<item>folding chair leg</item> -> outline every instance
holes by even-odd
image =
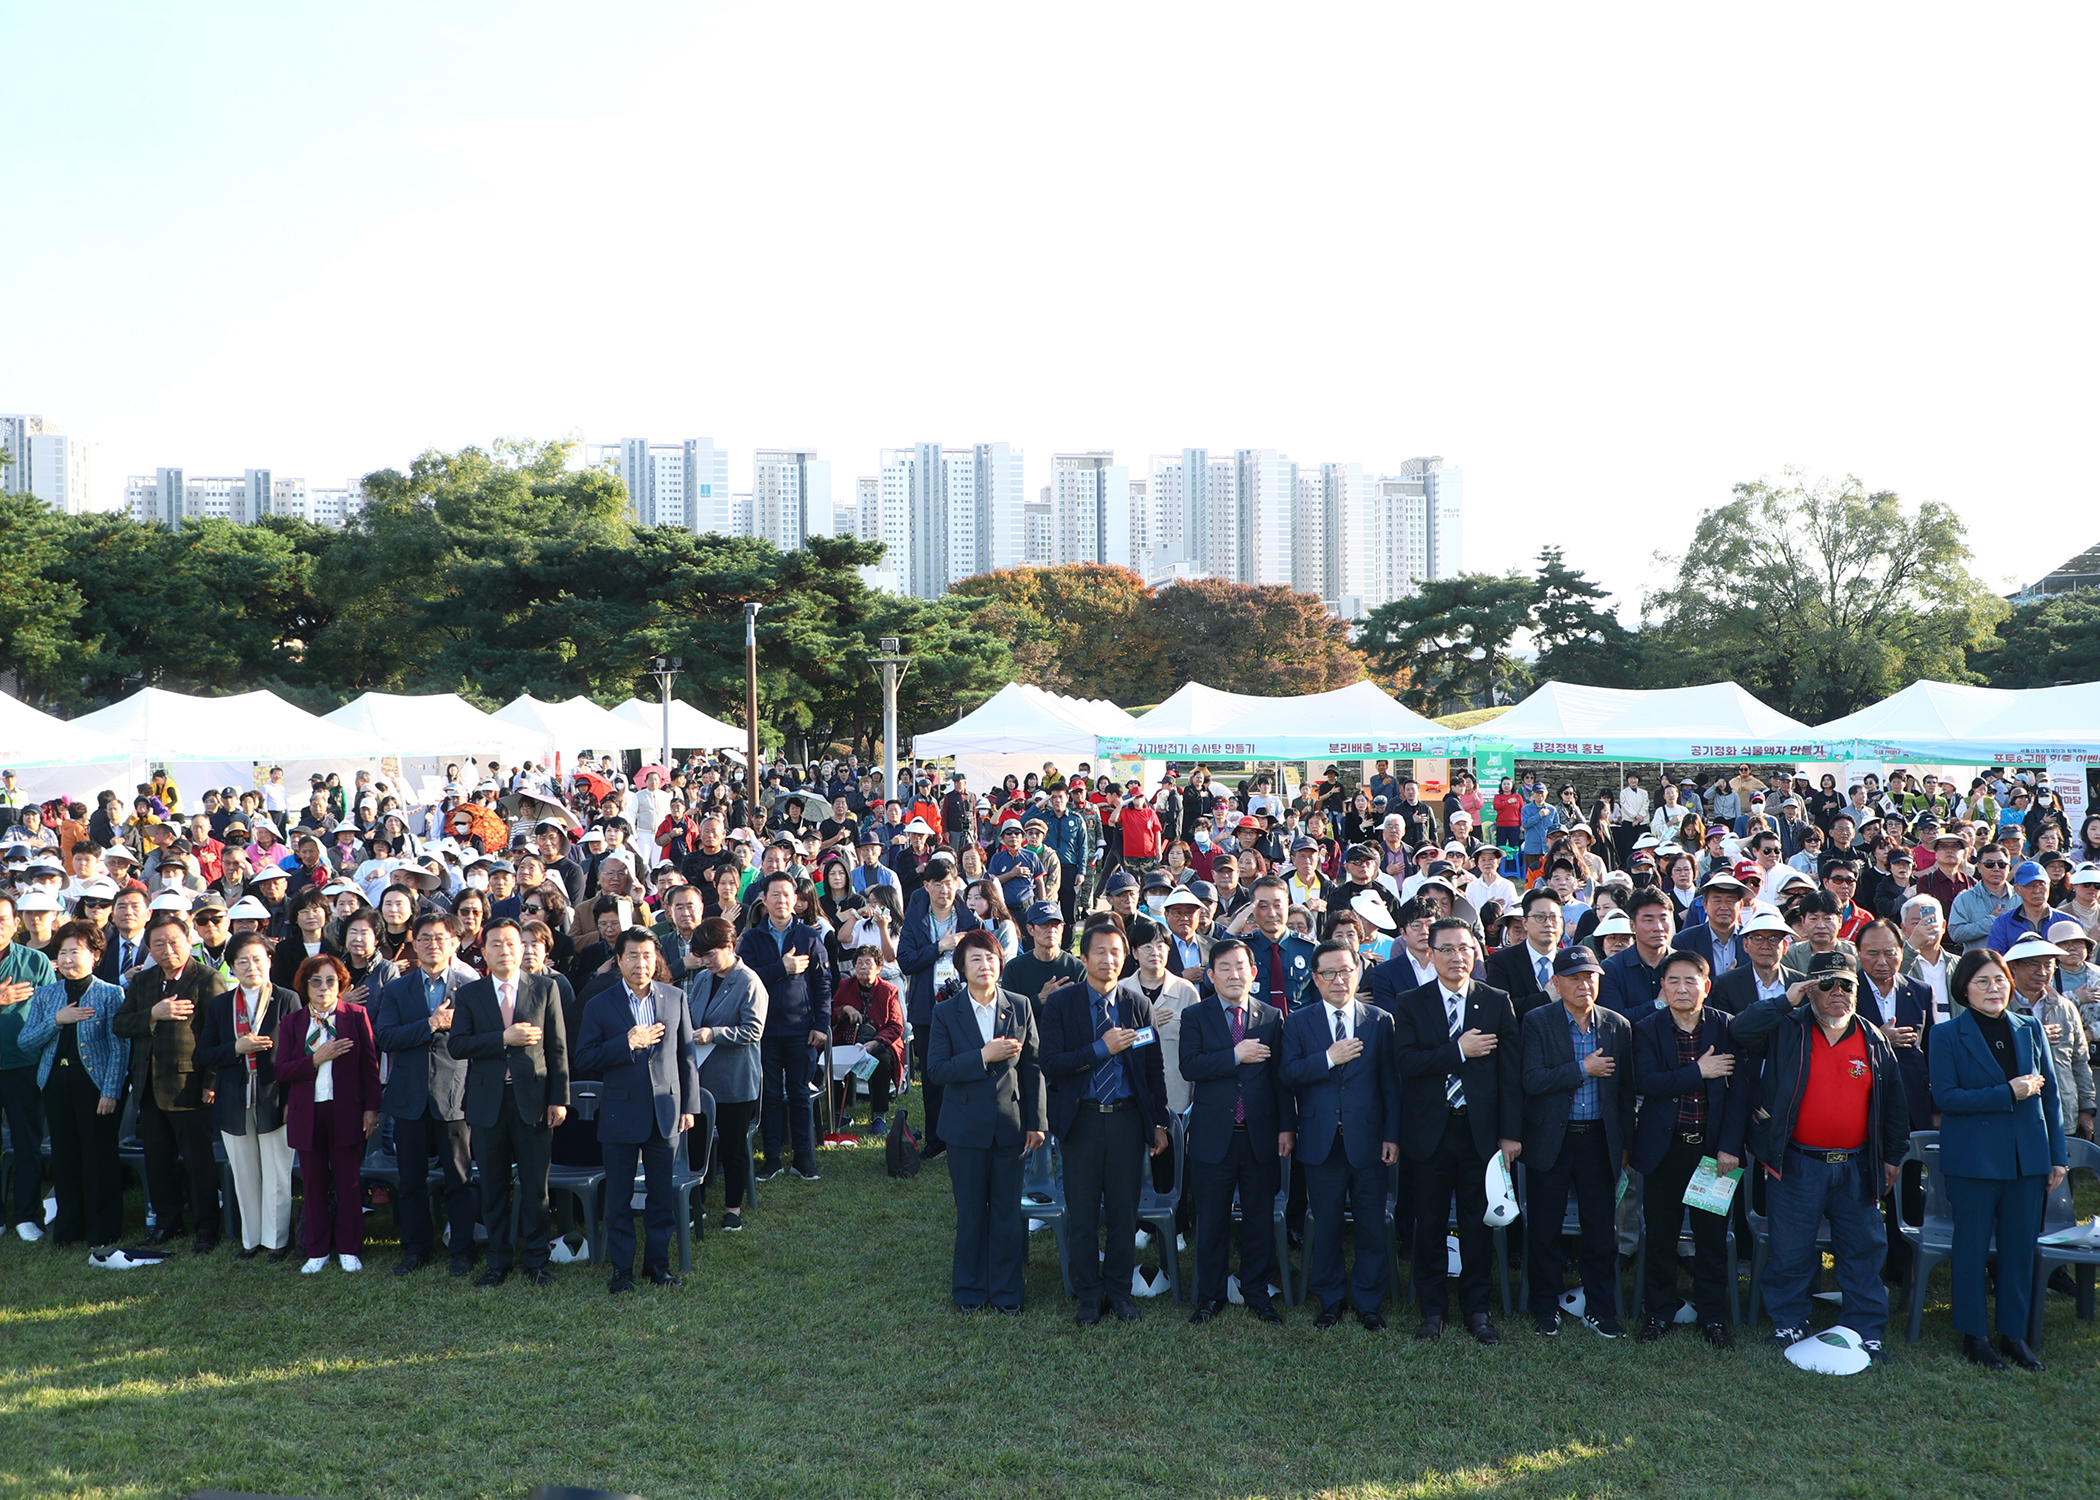
[[[2095,1268],[2091,1265],[2080,1265],[2075,1272],[2077,1290],[2076,1313],[2079,1320],[2091,1322],[2095,1320]]]
[[[1272,1218],[1275,1260],[1287,1308],[1297,1306],[1300,1302],[1291,1265],[1289,1240],[1287,1227],[1283,1218]]]
[[[1506,1317],[1514,1317],[1515,1306],[1513,1301],[1507,1240],[1508,1233],[1507,1229],[1495,1229],[1494,1234],[1500,1290]]]
[[[1747,1325],[1754,1327],[1760,1316],[1761,1284],[1767,1258],[1767,1248],[1765,1242],[1760,1242],[1753,1248],[1751,1279]]]
[[[1925,1257],[1921,1251],[1914,1261],[1906,1341],[1912,1343],[1918,1342],[1921,1336],[1922,1317],[1926,1293],[1926,1284],[1929,1279],[1933,1263]]]

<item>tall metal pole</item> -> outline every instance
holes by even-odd
[[[756,620],[761,606],[753,601],[744,604],[746,628],[746,697],[747,745],[746,802],[753,815],[762,819],[765,811],[758,806],[760,793],[758,707],[756,656]]]
[[[672,748],[671,714],[671,686],[682,667],[682,658],[658,656],[652,659],[651,672],[658,682],[662,700],[662,731],[661,760],[667,779],[670,773]]]
[[[897,796],[897,687],[900,672],[909,665],[911,658],[901,653],[901,641],[897,638],[880,638],[879,643],[881,654],[869,660],[881,667],[884,699],[883,716],[883,758],[885,785],[883,795],[885,799]]]

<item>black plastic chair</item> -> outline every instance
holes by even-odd
[[[713,1162],[716,1129],[717,1107],[711,1092],[701,1089],[694,1128],[683,1135],[674,1167],[673,1189],[675,1197],[676,1229],[681,1274],[690,1272],[692,1263],[692,1220],[695,1195],[701,1192]],[[703,1155],[697,1167],[691,1162],[691,1148],[696,1139],[703,1144]]]
[[[569,1196],[578,1204],[593,1263],[603,1263],[603,1237],[599,1230],[599,1203],[607,1172],[602,1166],[555,1164],[550,1165],[548,1185],[550,1198],[557,1194]],[[596,1116],[602,1083],[590,1080],[571,1080],[569,1109],[581,1119],[592,1120]],[[513,1208],[514,1239],[519,1209],[514,1199]]]
[[[2058,1265],[2076,1267],[2076,1315],[2081,1321],[2095,1320],[2095,1268],[2100,1266],[2100,1243],[2081,1246],[2038,1245],[2035,1264],[2029,1344],[2040,1347],[2049,1268]],[[2100,1176],[2100,1145],[2077,1137],[2066,1137],[2068,1169],[2064,1182],[2046,1199],[2042,1232],[2049,1234],[2073,1227],[2079,1222],[2073,1199],[2073,1175],[2082,1169]]]
[[[1170,1115],[1168,1149],[1172,1157],[1172,1186],[1164,1192],[1156,1188],[1149,1154],[1141,1165],[1141,1187],[1138,1215],[1139,1224],[1152,1230],[1160,1248],[1162,1262],[1168,1273],[1171,1298],[1176,1301],[1184,1299],[1177,1239],[1176,1218],[1184,1180],[1186,1145],[1184,1124],[1181,1115]]]

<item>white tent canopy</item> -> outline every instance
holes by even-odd
[[[402,756],[529,756],[541,747],[535,734],[478,709],[457,694],[403,695],[369,692],[322,717],[328,722],[382,741],[391,753]]]
[[[526,693],[496,712],[493,717],[529,731],[543,758],[558,752],[575,752],[586,749],[597,752],[650,748],[656,737],[580,695],[559,703],[547,703]]]
[[[125,742],[134,761],[248,763],[353,757],[376,758],[390,752],[390,747],[367,733],[307,713],[264,690],[215,698],[196,697],[146,687],[125,700],[82,717],[75,723]]]
[[[1823,734],[1767,706],[1732,682],[1648,691],[1586,687],[1550,680],[1506,713],[1459,737],[1475,754],[1498,749],[1520,757],[1578,761],[1729,762],[1756,760],[1829,760],[1835,758]]]
[[[65,721],[33,708],[8,695],[0,693],[0,768],[54,767],[124,763],[131,759],[131,745],[119,739],[76,722]]]
[[[1029,684],[1009,683],[991,698],[948,728],[913,736],[912,755],[922,758],[950,756],[975,790],[986,790],[1010,775],[1021,777],[1050,761],[1069,771],[1080,761],[1094,761],[1105,753],[1097,748],[1100,736],[1131,733],[1137,720],[1112,702],[1068,697]]]
[[[673,749],[714,750],[745,747],[748,742],[746,731],[716,718],[681,700],[673,699],[670,704],[670,743]],[[636,748],[662,750],[664,705],[660,702],[651,703],[631,698],[609,712],[650,735],[647,744]]]
[[[1921,680],[1880,702],[1820,727],[1819,732],[1857,761],[1917,760],[1956,765],[2004,764],[2062,766],[2100,764],[2100,682],[2024,690],[2010,690]]]
[[[1260,697],[1222,692],[1192,682],[1142,717],[1126,733],[1101,735],[1099,752],[1176,759],[1211,757],[1287,760],[1397,756],[1443,757],[1449,753],[1454,732],[1409,710],[1367,679],[1340,689],[1293,697]]]

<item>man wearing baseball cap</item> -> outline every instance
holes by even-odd
[[[2040,862],[2029,860],[2020,862],[2012,871],[2011,885],[2018,898],[2018,903],[1997,917],[1993,923],[1985,945],[2003,954],[2009,953],[2025,936],[2042,934],[2056,915],[2049,904],[2049,876]]]
[[[1020,955],[1005,964],[1000,981],[1002,988],[1025,997],[1035,1006],[1056,990],[1083,981],[1086,969],[1077,957],[1064,950],[1065,919],[1057,903],[1044,900],[1029,903],[1021,915],[1029,945]]]
[[[1700,886],[1700,902],[1707,920],[1679,931],[1670,943],[1675,950],[1696,952],[1707,961],[1711,976],[1718,978],[1732,971],[1739,961],[1738,916],[1742,903],[1751,894],[1748,885],[1728,871],[1716,871]]]
[[[1880,1364],[1889,1302],[1880,1274],[1888,1246],[1879,1200],[1895,1183],[1909,1145],[1909,1119],[1898,1059],[1882,1032],[1856,1014],[1857,965],[1849,953],[1833,951],[1814,954],[1807,977],[1791,985],[1782,997],[1757,1001],[1730,1026],[1739,1072],[1720,1148],[1740,1158],[1746,1142],[1765,1174],[1769,1250],[1763,1292],[1775,1329],[1768,1342],[1783,1349],[1809,1334],[1810,1282],[1820,1266],[1818,1227],[1827,1218],[1846,1324],[1859,1334],[1870,1359]]]

